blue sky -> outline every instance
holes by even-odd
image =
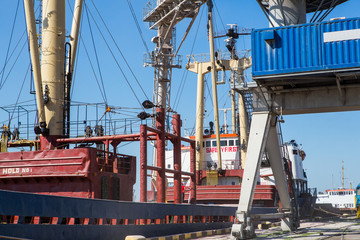
[[[355,187],[360,181],[358,170],[360,166],[358,150],[360,128],[358,124],[360,112],[345,112],[341,113],[333,113],[284,116],[286,122],[282,125],[285,142],[294,139],[301,144],[307,155],[303,165],[307,170],[310,187],[316,187],[321,190],[341,186],[341,161],[344,161],[345,169],[346,187],[351,181]],[[143,68],[143,55],[146,50],[142,42],[126,1],[96,1],[96,5],[116,40],[118,45],[145,92],[147,96],[152,98],[153,81],[153,68]],[[92,26],[107,97],[109,105],[133,108],[127,114],[134,117],[139,110],[139,105],[118,68],[95,26]],[[255,0],[216,0],[214,13],[216,32],[223,32],[227,24],[236,24],[240,27],[249,28],[264,28],[268,26],[267,20]],[[196,75],[192,73],[185,74],[185,69],[174,69],[173,73],[171,102],[173,107],[186,121],[186,127],[191,129],[194,125],[196,84]],[[81,43],[73,97],[74,102],[104,102],[84,51],[83,43]],[[0,101],[2,106],[15,103],[29,63],[26,44],[24,49],[0,92]],[[186,55],[191,53],[196,54],[209,52],[206,28],[206,8],[203,7],[188,37],[180,51],[183,56],[183,67],[186,63]],[[3,6],[0,10],[1,31],[0,42],[0,68],[4,64],[18,0],[2,0]],[[133,0],[132,4],[146,42],[151,51],[155,47],[150,38],[156,35],[156,31],[148,29],[148,24],[142,22],[142,11],[147,1],[141,0]],[[336,8],[327,18],[344,17],[350,18],[359,16],[360,2],[352,0]],[[143,94],[114,44],[110,43],[111,47],[125,74],[141,102],[148,98]],[[22,2],[20,1],[19,14],[15,25],[13,39],[10,48],[10,53],[25,29]],[[83,38],[92,60],[96,64],[87,18],[83,18]],[[229,85],[219,85],[219,104],[221,108],[231,106],[228,97]],[[33,96],[29,94],[30,79],[27,75],[19,102],[33,100]],[[179,44],[189,21],[185,20],[177,26],[177,45]],[[138,142],[119,149],[125,153],[138,155]],[[249,36],[238,39],[238,49],[251,49]],[[182,80],[185,85],[178,105],[173,105]],[[88,0],[89,10],[95,17],[99,25],[101,24],[92,3]],[[225,50],[225,42],[221,39],[217,39],[215,48]],[[209,115],[205,120],[212,121],[211,102],[208,96],[207,105]],[[5,79],[17,54],[21,51],[18,49],[6,69]],[[0,122],[7,120],[8,116],[6,112],[0,110]],[[70,30],[70,10],[68,10],[67,35]],[[120,117],[127,117],[124,111]],[[107,35],[106,31],[102,28],[103,33]],[[183,81],[183,74],[187,76]],[[24,43],[24,38],[20,45]]]

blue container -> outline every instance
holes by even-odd
[[[334,71],[336,72],[360,69],[360,18],[348,19],[317,23],[256,30],[252,31],[252,53],[253,61],[252,70],[253,78],[266,78],[279,77],[279,75],[296,75],[311,74],[326,71]]]

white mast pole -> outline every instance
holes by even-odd
[[[70,64],[70,71],[72,74],[74,67],[74,66],[77,50],[78,41],[80,26],[82,12],[83,0],[76,0],[74,8],[73,19],[71,33],[70,39],[71,49],[71,63],[67,63]]]
[[[43,83],[44,92],[48,95],[48,102],[45,102],[45,112],[50,135],[54,135],[61,136],[63,133],[63,109],[64,87],[64,80],[65,42],[65,0],[43,0],[43,35],[41,67],[41,72]]]
[[[41,127],[46,127],[46,122],[44,106],[42,86],[42,79],[40,65],[40,59],[38,46],[37,41],[37,33],[35,20],[34,5],[33,0],[24,0],[24,4],[26,19],[27,28],[29,41],[30,52],[31,56],[31,60],[33,68],[34,83],[36,92],[36,96],[38,115],[39,122]]]
[[[210,51],[211,67],[212,84],[213,100],[214,116],[215,120],[215,127],[216,139],[217,147],[218,163],[219,169],[222,169],[222,163],[221,152],[220,139],[219,122],[218,101],[217,92],[216,71],[215,60],[214,47],[213,28],[212,13],[213,3],[212,5],[212,0],[208,0],[207,5],[208,3],[208,10],[209,32]]]
[[[196,142],[196,158],[197,170],[203,170],[203,159],[204,155],[203,150],[204,152],[203,143],[203,126],[204,104],[204,73],[200,70],[202,70],[202,63],[198,63],[197,66],[198,66],[197,79],[197,102],[196,107],[197,105],[196,114],[196,134],[195,138]]]

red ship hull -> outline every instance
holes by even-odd
[[[107,199],[132,201],[136,172],[136,161],[135,157],[117,154],[110,154],[106,157],[105,152],[92,148],[76,148],[74,149],[61,149],[55,150],[33,151],[10,152],[0,153],[0,189],[7,190],[73,197]]]

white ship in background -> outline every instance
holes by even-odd
[[[334,207],[344,211],[354,211],[356,210],[355,199],[355,190],[353,189],[335,189],[331,190],[326,190],[325,193],[319,193],[316,200],[316,204],[331,204],[333,208]]]
[[[350,186],[350,188],[345,188],[344,164],[344,161],[342,161],[342,187],[337,189],[330,189],[325,191],[325,193],[320,192],[318,195],[316,200],[316,204],[320,205],[323,204],[331,204],[333,208],[337,208],[343,211],[349,212],[356,211],[356,194],[354,189]]]

